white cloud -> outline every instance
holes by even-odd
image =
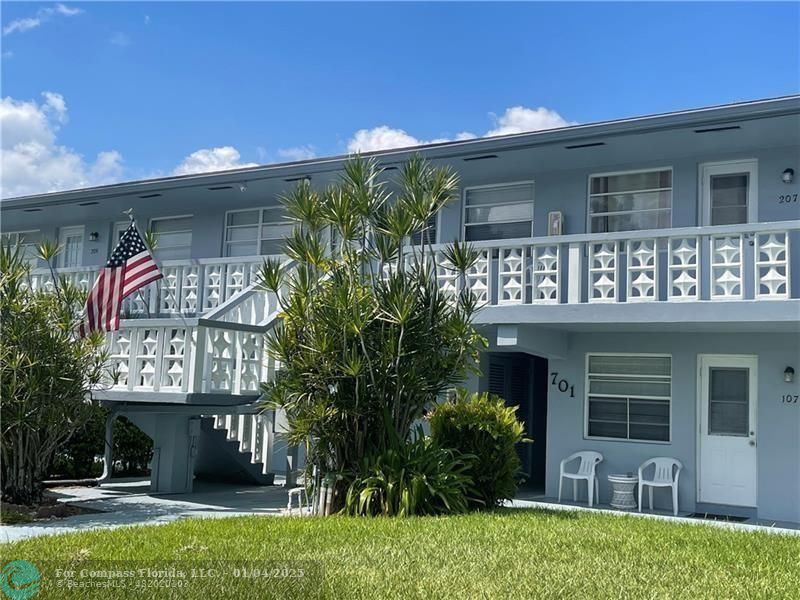
[[[122,47],[128,47],[131,43],[131,38],[126,34],[122,32],[117,32],[109,39],[109,43]]]
[[[22,33],[38,27],[41,25],[41,19],[37,18],[26,17],[26,18],[17,19],[11,22],[3,28],[3,35],[8,35],[14,33]]]
[[[12,51],[6,51],[2,52],[2,58],[5,59],[9,59],[13,58],[14,55]]]
[[[84,11],[82,9],[75,7],[69,7],[61,3],[57,3],[52,9],[52,11],[61,15],[66,16],[74,16],[82,13]]]
[[[532,109],[521,106],[515,106],[506,109],[504,113],[498,117],[495,116],[495,128],[487,132],[486,136],[495,136],[558,128],[578,124],[574,122],[568,121],[555,111],[544,107]]]
[[[217,171],[258,166],[256,163],[244,163],[240,162],[240,154],[238,150],[231,146],[223,146],[214,148],[200,149],[188,155],[173,171],[173,175],[182,175]]]
[[[144,21],[145,25],[149,25],[151,21],[151,17],[149,15],[145,15],[144,17]]]
[[[377,150],[415,146],[425,143],[424,142],[402,130],[383,125],[370,129],[362,129],[357,131],[348,143],[347,147],[348,153],[367,152]]]
[[[457,140],[465,140],[474,139],[480,136],[471,132],[465,131],[458,133],[452,138],[438,138],[430,140],[423,140],[408,133],[404,130],[383,125],[370,129],[359,129],[348,142],[347,149],[349,153],[362,152],[399,148]],[[556,111],[542,107],[534,109],[527,108],[522,106],[508,107],[501,116],[490,114],[494,121],[494,127],[485,133],[482,137],[494,136],[556,128],[577,124],[563,118]]]
[[[53,6],[38,9],[35,16],[22,18],[12,21],[2,29],[3,35],[8,35],[14,33],[22,33],[37,28],[52,17],[58,15],[58,16],[69,17],[83,13],[83,9],[67,6],[61,3],[58,3]]]
[[[122,175],[122,156],[115,150],[100,152],[94,161],[86,161],[83,156],[68,148],[57,143],[57,135],[60,127],[68,121],[67,105],[62,95],[51,92],[43,92],[43,102],[16,100],[8,96],[0,100],[0,132],[2,136],[2,145],[0,149],[0,197],[11,197],[111,183],[120,179]]]
[[[316,156],[316,152],[313,146],[309,145],[279,149],[277,153],[281,160],[288,161],[293,161],[308,160],[313,158]]]

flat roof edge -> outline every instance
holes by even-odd
[[[605,135],[618,135],[640,131],[677,128],[686,126],[734,120],[767,118],[787,114],[800,114],[800,94],[748,101],[574,125],[565,127],[499,136],[460,140],[367,152],[361,155],[368,157],[396,159],[417,152],[431,152],[434,158],[446,158],[478,152],[520,149],[528,146],[584,139]],[[276,175],[311,174],[346,160],[351,155],[341,154],[299,161],[263,165],[238,169],[129,181],[106,185],[0,199],[0,210],[69,200],[78,197],[87,199],[106,196],[119,196],[139,194],[154,190],[221,183],[226,179],[230,179],[227,183]]]

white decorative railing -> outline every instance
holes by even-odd
[[[464,285],[475,295],[479,302],[490,305],[618,303],[754,300],[777,300],[793,298],[791,276],[792,266],[791,239],[800,229],[800,220],[771,223],[561,236],[473,243],[479,258],[462,280],[443,256],[444,245],[432,246],[436,259],[436,278],[441,290],[454,297]]]
[[[122,306],[125,318],[150,317],[179,314],[188,315],[203,314],[218,307],[255,283],[260,266],[267,257],[260,256],[248,257],[195,259],[163,261],[160,265],[164,277],[127,298]],[[85,289],[90,289],[101,267],[79,267],[75,268],[56,269],[56,274]],[[54,283],[50,269],[35,269],[30,276],[31,286],[35,289],[40,288],[51,289]]]
[[[112,373],[111,391],[132,391],[194,393],[212,393],[257,395],[261,382],[268,378],[272,370],[264,350],[264,327],[212,321],[204,319],[188,319],[181,323],[162,324],[164,320],[144,320],[131,326],[124,326],[118,331],[109,334],[110,369]]]

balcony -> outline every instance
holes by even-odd
[[[793,267],[790,240],[800,228],[800,220],[774,223],[637,231],[619,233],[571,235],[474,243],[480,257],[462,282],[442,253],[444,246],[433,246],[437,256],[436,276],[441,290],[454,295],[464,285],[486,306],[641,304],[790,300],[800,296],[792,287],[791,275]]]
[[[212,258],[163,261],[160,266],[164,277],[141,291],[127,298],[123,305],[123,318],[156,317],[178,315],[194,315],[203,314],[220,306],[254,283],[257,271],[266,257],[262,256],[231,258]],[[89,289],[93,283],[101,266],[56,269],[57,275],[84,289]],[[34,289],[52,287],[52,273],[47,269],[35,269],[31,274],[31,285]]]

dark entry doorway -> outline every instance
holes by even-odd
[[[523,353],[490,353],[485,388],[488,392],[503,397],[508,406],[519,406],[517,413],[525,424],[526,437],[535,440],[532,444],[520,444],[518,450],[522,464],[522,468],[527,478],[524,485],[543,489],[545,482],[546,453],[547,401],[547,375],[548,363],[547,359]]]

